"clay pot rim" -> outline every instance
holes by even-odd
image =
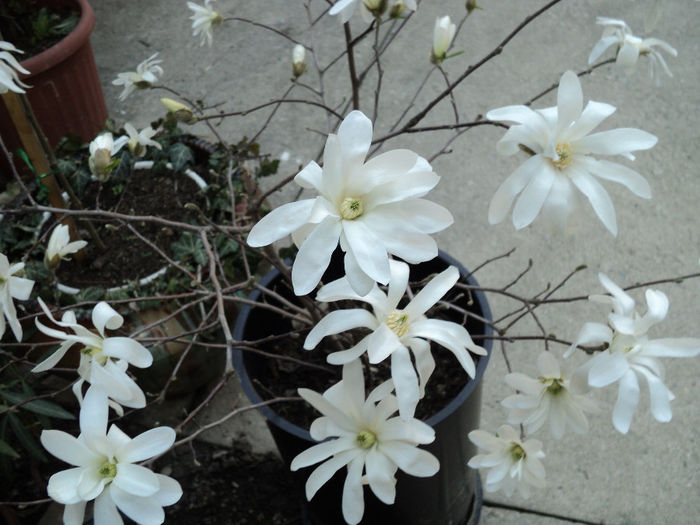
[[[22,67],[29,71],[29,74],[20,74],[20,80],[30,79],[42,73],[52,67],[62,62],[77,52],[89,39],[95,25],[95,17],[94,12],[87,0],[69,0],[66,2],[60,2],[66,4],[70,3],[77,4],[81,11],[80,19],[74,30],[56,44],[38,54],[26,59],[20,63]]]

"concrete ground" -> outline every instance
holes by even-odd
[[[503,131],[492,127],[479,127],[461,136],[432,165],[443,178],[430,197],[452,210],[456,224],[438,236],[440,246],[470,268],[515,246],[516,253],[477,272],[481,284],[498,288],[513,279],[532,259],[534,267],[513,290],[524,295],[536,293],[548,282],[556,282],[578,265],[586,263],[589,269],[577,275],[561,295],[601,293],[596,273],[603,272],[622,285],[695,272],[700,254],[698,210],[700,199],[697,111],[700,94],[700,41],[697,30],[700,3],[691,0],[657,1],[564,0],[519,34],[496,60],[492,60],[455,91],[465,121],[496,107],[521,103],[556,81],[566,69],[584,70],[588,54],[603,30],[594,24],[597,15],[625,18],[638,34],[651,25],[650,35],[669,41],[680,53],[667,61],[675,77],[663,77],[659,87],[648,78],[646,56],[630,76],[608,66],[582,79],[584,98],[612,103],[618,110],[601,128],[639,127],[660,137],[657,145],[628,164],[647,177],[654,197],[648,202],[613,184],[605,184],[615,204],[620,229],[617,238],[609,234],[589,209],[577,230],[567,236],[551,235],[538,225],[516,232],[509,221],[494,227],[487,222],[488,203],[495,190],[525,157],[500,158],[494,148]],[[585,436],[567,434],[559,443],[540,430],[535,437],[545,442],[548,487],[528,500],[489,495],[495,501],[606,524],[693,524],[700,517],[699,384],[700,360],[666,360],[666,384],[675,394],[672,422],[661,424],[651,418],[646,384],[629,435],[623,436],[613,429],[611,415],[617,388],[597,392],[603,414],[591,418],[591,431]],[[138,91],[121,103],[111,80],[157,51],[165,72],[161,83],[228,110],[242,110],[277,98],[289,87],[291,43],[275,34],[242,22],[229,21],[215,31],[213,48],[203,47],[191,35],[185,0],[91,0],[98,19],[92,42],[111,116],[121,124],[127,120],[140,128],[162,114],[157,100],[164,92]],[[385,72],[377,132],[384,133],[431,67],[428,59],[435,16],[447,14],[457,20],[464,12],[464,1],[424,1],[381,63]],[[545,0],[482,1],[484,9],[468,19],[454,47],[465,54],[444,63],[451,80],[495,47],[523,18],[545,4]],[[324,139],[312,130],[327,131],[325,115],[312,107],[283,105],[259,140],[263,150],[277,156],[289,151],[290,160],[281,164],[280,177],[292,173],[315,156]],[[302,0],[219,0],[213,6],[226,15],[258,20],[311,45]],[[700,337],[698,318],[700,280],[661,287],[672,303],[667,320],[652,331],[652,337]],[[548,331],[571,341],[585,321],[603,322],[605,311],[583,303],[543,309],[540,316]],[[495,351],[485,378],[482,428],[493,431],[506,420],[500,401],[511,392],[502,380],[507,368],[500,351]],[[449,132],[404,135],[387,143],[384,148],[408,147],[427,157],[436,153],[450,136]],[[342,47],[342,31],[337,21],[328,17],[319,23],[313,38],[323,64]],[[232,142],[257,132],[270,110],[224,121],[216,130]],[[482,524],[517,523],[521,524],[566,523],[534,515],[492,508],[484,511]],[[346,61],[341,61],[324,79],[330,105],[340,104],[348,92]],[[542,344],[509,345],[508,355],[515,369],[535,375],[534,362]],[[264,428],[251,419],[235,427],[221,427],[204,438],[228,444],[239,431],[256,428],[254,441],[266,448]],[[444,88],[444,80],[435,72],[410,115]],[[430,113],[421,125],[452,121],[452,107],[446,99]],[[234,390],[216,400],[207,416],[213,420],[229,408]],[[361,108],[371,114],[374,96],[372,81],[361,94]],[[514,306],[492,294],[489,298],[496,317]],[[317,88],[319,80],[312,65],[303,81]],[[366,64],[372,55],[367,46],[358,51],[358,64]],[[534,107],[554,106],[556,97],[551,93]],[[525,323],[513,333],[537,333],[535,328]],[[291,191],[275,194],[276,203],[288,202]],[[295,98],[313,96],[301,87],[289,95]],[[356,34],[364,27],[358,15],[351,21]],[[649,13],[659,4],[658,21]],[[193,131],[211,136],[200,124]],[[644,308],[641,291],[634,295]]]

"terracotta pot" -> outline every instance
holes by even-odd
[[[78,135],[85,141],[91,140],[104,126],[107,115],[107,110],[89,39],[95,25],[94,13],[87,0],[39,0],[38,5],[50,7],[78,7],[81,12],[80,20],[72,32],[53,46],[40,53],[21,62],[22,67],[31,72],[28,76],[20,74],[20,79],[31,87],[26,90],[32,108],[51,146],[56,146],[60,139],[70,132]],[[4,103],[0,103],[0,134],[12,153],[22,145]],[[9,166],[2,165],[4,180],[10,179]],[[14,165],[24,170],[20,161],[16,159]]]
[[[488,338],[482,344],[489,352],[487,356],[476,358],[476,374],[446,406],[425,421],[436,430],[436,441],[424,447],[440,460],[440,471],[432,478],[416,478],[397,471],[397,493],[394,505],[388,506],[379,501],[369,489],[364,490],[365,510],[362,525],[400,523],[404,525],[452,525],[477,524],[481,508],[481,488],[477,472],[467,467],[468,460],[477,453],[477,448],[468,440],[467,433],[479,427],[482,380],[490,356],[492,343]],[[303,505],[303,520],[305,524],[320,525],[345,524],[341,512],[341,497],[346,471],[343,467],[319,490],[310,503]],[[283,460],[288,464],[299,453],[315,443],[307,430],[292,423],[274,411],[274,405],[259,409],[266,419]],[[235,340],[252,340],[276,333],[285,333],[290,327],[288,320],[265,309],[245,306],[236,320],[233,336]],[[234,365],[239,375],[244,391],[254,404],[264,400],[258,393],[256,385],[265,384],[268,365],[265,358],[253,353],[237,350],[234,354]],[[473,285],[477,284],[464,267],[442,251],[437,259],[411,266],[411,280],[420,280],[453,264],[459,269],[463,281]],[[455,301],[458,305],[487,319],[491,319],[491,313],[484,294],[479,291],[472,294],[473,301],[463,296]],[[492,333],[491,327],[470,317],[466,326],[471,335]],[[337,269],[331,268],[323,278],[323,283],[342,276],[342,258]],[[269,286],[281,278],[276,270],[269,273],[260,283],[264,286]],[[315,465],[297,472],[299,486],[303,486]],[[257,301],[262,294],[256,290],[249,298]],[[466,374],[460,369],[455,374]],[[292,293],[286,299],[294,300]]]

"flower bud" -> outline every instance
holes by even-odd
[[[196,116],[188,106],[175,100],[168,98],[161,98],[160,100],[170,114],[172,114],[177,121],[187,124],[193,124],[198,121]]]
[[[294,78],[298,78],[300,76],[305,72],[306,68],[305,53],[305,49],[303,45],[297,44],[293,49],[292,54],[292,58],[293,72]]]
[[[397,18],[401,16],[403,12],[406,8],[407,7],[403,0],[397,0],[392,7],[390,11],[390,17],[393,18]]]
[[[109,173],[112,162],[111,153],[109,149],[101,148],[103,149],[97,149],[89,159],[89,166],[92,173],[98,176],[102,181]]]
[[[477,4],[476,0],[466,0],[466,2],[465,6],[469,14],[470,13],[476,9],[482,9]]]
[[[388,0],[364,0],[364,5],[367,10],[376,18],[380,18],[386,11],[388,6]]]
[[[446,53],[450,46],[454,37],[456,30],[456,25],[452,23],[449,16],[445,16],[436,18],[433,39],[433,46],[431,54],[431,62],[436,65],[440,64],[446,57]]]

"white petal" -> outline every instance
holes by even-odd
[[[384,455],[377,452],[376,447],[373,447],[369,452],[365,460],[365,466],[367,474],[367,479],[371,489],[378,499],[384,503],[390,505],[394,503],[396,492],[395,486],[396,482],[394,476],[397,466]]]
[[[411,319],[416,319],[425,313],[443,297],[455,284],[459,278],[459,271],[455,266],[451,266],[446,269],[431,279],[410,302],[405,309]]]
[[[385,359],[393,352],[402,345],[397,335],[383,322],[369,337],[367,351],[370,363],[374,364],[382,362]]]
[[[312,291],[318,283],[329,264],[332,253],[337,245],[341,230],[341,223],[335,217],[327,217],[316,227],[303,243],[297,255],[292,271],[292,278],[295,295],[305,295]]]
[[[591,173],[597,177],[615,182],[623,185],[640,197],[648,199],[651,198],[651,189],[647,180],[641,175],[635,171],[625,166],[604,160],[597,160],[590,157],[585,157],[582,161],[582,165]]]
[[[617,54],[616,63],[624,67],[628,68],[632,68],[636,63],[639,57],[639,48],[636,46],[627,44],[623,44]]]
[[[32,289],[34,285],[34,281],[29,279],[14,276],[10,276],[8,280],[10,295],[14,298],[23,301],[29,299]]]
[[[390,270],[391,276],[387,292],[386,301],[386,310],[393,310],[397,309],[399,303],[405,294],[407,289],[410,269],[408,265],[402,262],[391,259],[390,262]]]
[[[360,457],[356,457],[349,465],[347,475],[343,486],[342,503],[342,511],[345,521],[350,525],[357,525],[362,519],[364,511],[364,504],[362,480],[362,473],[364,464],[364,460]]]
[[[347,182],[347,192],[351,195],[364,195],[369,193],[368,198],[372,202],[376,197],[374,192],[385,193],[390,193],[390,189],[398,190],[400,186],[395,187],[395,183],[412,180],[408,173],[416,163],[418,157],[416,153],[406,149],[398,149],[383,153],[366,162],[355,176]],[[438,181],[434,180],[433,185],[424,191],[428,192]],[[391,186],[387,188],[381,188],[387,184]],[[370,129],[370,141],[371,139],[371,127]],[[408,184],[406,188],[412,186]]]
[[[369,336],[364,336],[356,345],[349,349],[328,354],[327,359],[327,363],[335,365],[344,365],[360,357],[367,349],[369,338]]]
[[[375,281],[361,269],[357,260],[351,251],[346,251],[344,258],[344,265],[347,281],[353,291],[359,296],[365,297],[374,292],[375,288],[378,292]],[[344,237],[341,233],[341,239]]]
[[[453,216],[447,209],[440,205],[424,199],[407,199],[407,200],[386,204],[377,207],[366,215],[373,221],[386,221],[404,225],[404,229],[411,231],[418,231],[424,233],[435,233],[443,230],[454,222]]]
[[[121,462],[136,463],[156,456],[168,450],[174,442],[176,437],[175,431],[169,427],[157,427],[149,430],[132,439],[129,443],[123,446],[116,452],[115,457]]]
[[[82,442],[65,432],[57,430],[43,430],[40,436],[41,443],[48,452],[59,459],[74,466],[84,466],[88,467],[98,464],[103,458],[91,450]]]
[[[161,506],[168,506],[177,502],[182,497],[182,489],[178,481],[168,476],[157,474],[156,475],[159,481],[159,491],[151,497]]]
[[[36,373],[42,372],[48,370],[52,368],[58,363],[68,350],[75,343],[71,341],[65,341],[46,359],[38,364],[33,368],[32,368],[31,372]],[[0,319],[2,316],[0,313]]]
[[[55,473],[50,477],[47,488],[48,495],[53,499],[59,503],[68,505],[77,503],[81,499],[77,491],[77,487],[83,472],[83,467],[76,467]]]
[[[646,356],[675,358],[688,357],[695,357],[700,355],[700,339],[692,338],[668,338],[664,339],[657,339],[651,340],[643,344],[642,354]]]
[[[672,413],[669,401],[673,398],[671,393],[659,378],[644,367],[635,367],[635,370],[644,375],[649,385],[650,397],[651,402],[650,407],[652,414],[657,421],[662,422],[666,422],[670,421],[672,417]]]
[[[408,350],[404,346],[400,346],[391,353],[391,375],[395,386],[396,396],[398,401],[399,411],[402,418],[412,418],[419,400],[419,389],[418,380]]]
[[[589,101],[581,115],[564,134],[561,138],[562,141],[577,140],[587,135],[601,123],[605,119],[614,113],[616,108],[610,104],[593,101]]]
[[[335,456],[342,452],[347,451],[357,447],[352,437],[344,436],[337,439],[333,439],[313,446],[305,450],[296,456],[291,462],[290,469],[293,471],[324,461],[331,456]]]
[[[583,107],[583,96],[580,82],[577,75],[571,71],[566,71],[562,76],[560,80],[557,95],[557,127],[556,134],[558,135],[568,128],[574,121],[580,117]]]
[[[425,387],[435,368],[436,364],[430,350],[430,344],[425,340],[417,338],[410,338],[407,342],[413,353],[415,361],[415,366],[418,373],[419,381],[419,394],[421,398],[425,395]]]
[[[353,449],[342,452],[318,466],[310,475],[305,485],[306,498],[310,501],[321,486],[327,482],[338,470],[346,465],[361,453],[360,449],[354,447]]]
[[[130,338],[124,337],[111,337],[104,340],[102,346],[103,353],[108,356],[118,359],[123,359],[132,365],[141,368],[146,368],[152,365],[153,359],[151,352],[138,342]]]
[[[436,258],[438,252],[437,242],[427,234],[409,229],[409,225],[398,219],[385,220],[386,215],[380,220],[372,221],[372,228],[374,233],[386,250],[388,252],[412,264],[416,264]]]
[[[568,358],[573,352],[578,345],[593,344],[600,344],[612,341],[612,331],[608,326],[598,323],[587,322],[581,329],[575,341],[564,354],[564,358]]]
[[[611,130],[605,131],[589,135],[575,142],[575,151],[579,154],[594,153],[592,154],[609,155],[624,154],[633,151],[649,149],[655,145],[658,139],[653,135],[642,130],[631,128],[618,128]]]
[[[63,521],[64,525],[82,525],[84,521],[85,508],[87,503],[86,501],[80,501],[74,504],[67,504],[64,509],[63,516]],[[105,521],[100,523],[106,523]],[[122,525],[121,523],[117,525]]]
[[[322,192],[322,182],[323,170],[315,161],[311,161],[295,176],[294,181],[300,186],[307,189],[311,189],[312,188],[316,190],[320,193]]]
[[[300,396],[325,416],[330,417],[337,424],[343,428],[348,432],[352,433],[357,431],[356,424],[345,414],[338,408],[321,395],[309,389],[299,388],[298,392]]]
[[[605,351],[591,359],[592,366],[589,372],[589,385],[598,388],[606,386],[619,380],[629,371],[629,364],[625,356],[622,352],[609,353],[609,351]]]
[[[571,165],[566,172],[574,184],[588,199],[596,214],[604,225],[613,235],[617,235],[617,230],[616,217],[614,207],[608,193],[593,177],[583,170]]]
[[[255,247],[265,246],[285,237],[306,223],[310,215],[316,199],[307,199],[286,204],[274,209],[264,217],[253,227],[248,236],[247,242],[250,246]]]
[[[372,122],[360,111],[354,110],[343,120],[338,129],[338,137],[343,157],[346,162],[349,160],[353,162],[362,163],[370,147],[372,138]]]
[[[304,349],[309,350],[315,348],[322,339],[326,336],[339,333],[356,328],[363,327],[371,329],[375,328],[377,324],[375,317],[368,311],[364,309],[349,309],[347,310],[338,310],[331,312],[324,317],[319,322],[309,333],[304,343]]]
[[[117,463],[117,474],[113,480],[113,484],[131,495],[136,496],[148,497],[156,493],[159,487],[158,479],[152,471],[145,467],[123,462]]]
[[[592,64],[596,60],[611,46],[617,44],[619,41],[619,37],[612,35],[602,37],[600,41],[597,42],[590,54],[588,60],[588,64]]]
[[[101,525],[123,525],[123,521],[118,511],[112,498],[112,487],[108,486],[99,497],[95,500],[94,513],[95,522]]]
[[[122,490],[116,483],[116,477],[115,482],[110,487],[111,497],[121,512],[141,525],[159,525],[163,523],[165,518],[163,509],[153,497],[138,497]]]
[[[496,224],[501,222],[507,215],[517,195],[522,191],[532,178],[536,176],[543,168],[544,159],[540,155],[536,155],[529,158],[522,164],[511,174],[506,179],[497,190],[490,202],[488,214],[488,219],[490,224]]]
[[[635,374],[632,370],[628,370],[621,378],[619,388],[617,401],[613,413],[613,422],[614,426],[620,433],[625,434],[628,432],[632,418],[638,404],[639,398],[639,385]]]
[[[532,223],[542,207],[549,193],[555,178],[558,176],[555,172],[553,167],[542,158],[540,164],[540,169],[536,175],[532,177],[515,204],[512,217],[514,225],[516,229],[521,229]]]
[[[93,309],[92,314],[92,320],[93,324],[103,338],[104,336],[104,329],[107,328],[111,330],[117,329],[123,325],[123,317],[116,312],[113,308],[103,301],[98,303]]]
[[[433,455],[426,451],[406,443],[399,441],[388,441],[390,442],[380,443],[378,448],[394,462],[402,470],[408,474],[419,477],[429,477],[434,475],[439,469],[439,461]]]
[[[81,433],[83,435],[88,435],[105,436],[107,431],[108,411],[107,395],[98,387],[93,385],[88,390],[83,400],[81,407],[79,416]]]

